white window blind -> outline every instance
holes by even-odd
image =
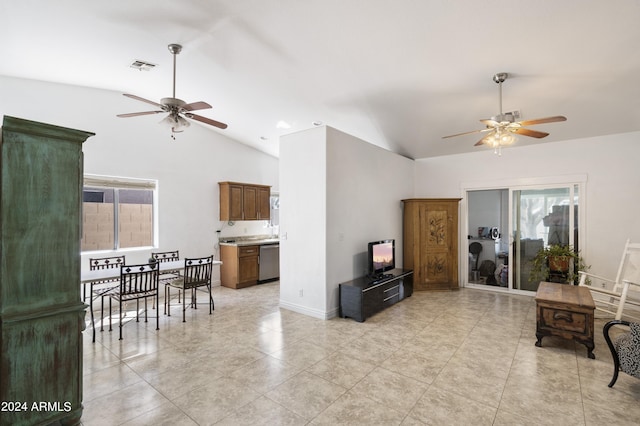
[[[155,180],[115,177],[92,175],[84,175],[84,187],[91,187],[114,188],[137,189],[142,189],[155,190],[157,186],[157,181]]]

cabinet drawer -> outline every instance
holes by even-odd
[[[238,252],[238,256],[241,257],[251,256],[255,256],[259,254],[259,246],[240,246]]]
[[[583,313],[551,308],[541,307],[542,327],[547,327],[556,330],[561,330],[575,333],[586,334],[588,331],[588,314]]]
[[[386,307],[390,306],[400,301],[400,291],[402,283],[399,279],[395,281],[384,286],[383,295],[383,306]]]

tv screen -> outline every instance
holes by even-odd
[[[368,252],[369,272],[371,276],[379,275],[387,271],[395,268],[395,240],[391,239],[387,240],[384,240],[368,243]]]

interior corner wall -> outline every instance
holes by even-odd
[[[280,237],[280,305],[285,308],[326,320],[338,314],[338,284],[366,274],[366,242],[389,238],[396,239],[397,265],[402,266],[402,199],[413,196],[414,168],[413,160],[395,154],[330,127],[321,127],[280,137]]]
[[[509,183],[517,180],[533,184],[542,180],[567,176],[586,175],[585,193],[580,195],[584,204],[585,232],[582,239],[581,250],[587,264],[591,265],[590,272],[606,277],[615,277],[626,239],[640,242],[640,199],[637,195],[640,184],[640,170],[637,164],[640,153],[640,132],[629,133],[559,142],[554,142],[504,149],[501,156],[494,155],[492,150],[482,149],[475,153],[416,160],[415,188],[417,197],[464,197],[462,186],[471,183],[481,183],[494,188],[507,187]]]
[[[337,130],[331,127],[327,128],[327,223],[326,246],[327,254],[326,277],[326,308],[327,318],[339,315],[339,284],[367,274],[367,242],[385,239],[396,239],[396,263],[399,268],[403,265],[402,251],[403,221],[402,199],[413,197],[414,161]]]
[[[324,318],[326,302],[325,290],[326,274],[326,196],[327,190],[326,127],[319,127],[280,137],[280,213],[280,305],[284,308],[318,318]]]

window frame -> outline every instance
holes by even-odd
[[[114,242],[113,247],[104,249],[92,250],[81,250],[81,254],[104,252],[114,252],[143,250],[157,247],[159,231],[158,228],[158,181],[153,179],[148,179],[86,174],[83,177],[82,193],[84,194],[85,188],[93,188],[110,189],[114,190],[114,210],[113,214],[114,220]],[[148,246],[120,247],[119,226],[119,190],[147,190],[152,192],[152,245]],[[84,204],[83,198],[80,205]]]

